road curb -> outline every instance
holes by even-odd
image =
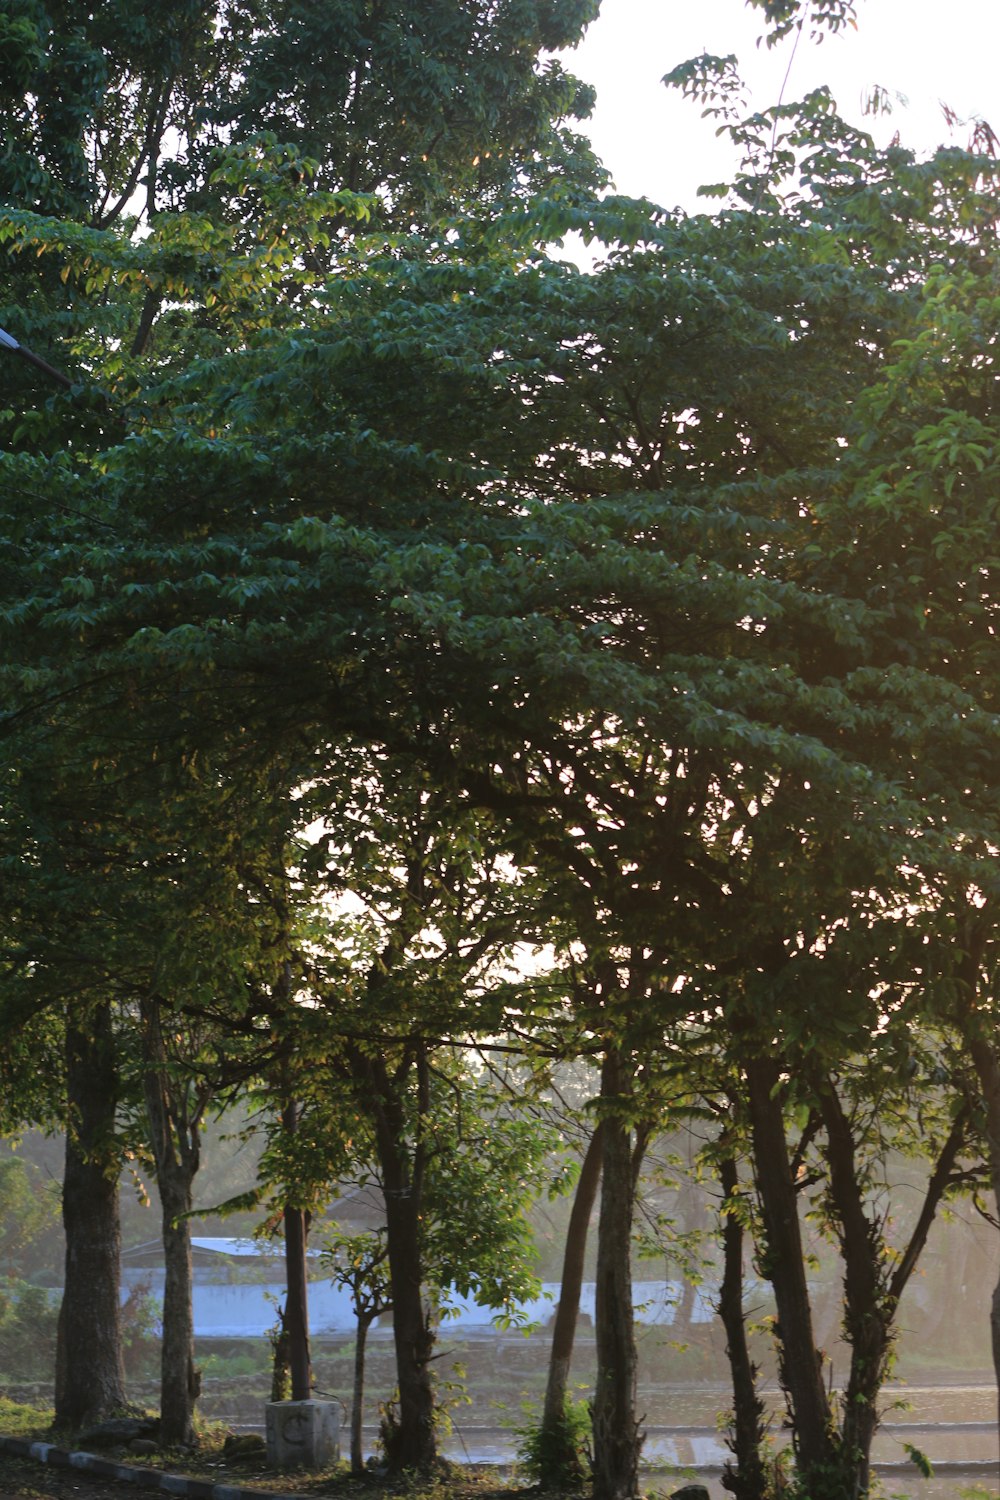
[[[228,1484],[223,1484],[123,1463],[84,1451],[72,1451],[44,1441],[0,1436],[0,1451],[55,1467],[79,1470],[97,1478],[112,1479],[133,1484],[140,1488],[157,1490],[184,1500],[315,1500],[315,1497],[282,1491],[267,1491]]]

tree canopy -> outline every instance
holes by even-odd
[[[83,1052],[99,1046],[122,1113],[137,1107],[136,1079],[258,1091],[273,1115],[266,1169],[288,1209],[359,1173],[382,1189],[401,1386],[399,1464],[433,1462],[433,1316],[446,1287],[508,1299],[525,1281],[521,1207],[544,1180],[533,1084],[555,1060],[583,1053],[594,1061],[603,1163],[594,1467],[596,1500],[628,1500],[638,1485],[628,1237],[635,1182],[650,1137],[687,1111],[711,1120],[724,1228],[746,1224],[779,1308],[775,1338],[803,1495],[864,1494],[898,1303],[935,1211],[997,1148],[992,966],[998,720],[992,674],[996,166],[979,140],[921,162],[898,144],[882,151],[839,119],[826,93],[741,117],[733,59],[697,58],[667,78],[719,116],[744,158],[713,211],[692,216],[614,197],[579,131],[591,94],[546,54],[574,42],[597,9],[590,1],[181,5],[144,19],[133,8],[26,4],[8,15],[0,103],[9,146],[0,168],[1,319],[69,374],[72,389],[50,393],[19,366],[1,417],[0,696],[4,742],[0,987],[10,1119],[83,1119]],[[852,1367],[845,1399],[832,1406],[813,1332],[798,1215],[805,1198],[840,1250]],[[890,1151],[923,1161],[923,1210],[897,1247],[879,1205]],[[853,21],[850,3],[760,3],[767,41]],[[733,1488],[762,1500],[770,1481],[757,1434],[737,1454]],[[198,1031],[191,1055],[141,1052],[166,1019]],[[518,1055],[523,1100],[487,1088],[499,1055]],[[63,1052],[42,1086],[24,1070],[25,1040]],[[560,257],[567,235],[582,234],[597,258],[586,272]]]

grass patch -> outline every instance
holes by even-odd
[[[0,1395],[0,1432],[7,1436],[41,1438],[50,1430],[53,1419],[52,1408],[19,1403]]]

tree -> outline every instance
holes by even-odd
[[[59,1316],[56,1379],[56,1424],[71,1429],[124,1406],[125,1392],[119,1316],[119,1227],[117,1183],[124,1146],[119,1110],[124,1096],[118,1038],[119,1020],[109,977],[115,959],[87,926],[94,910],[80,892],[97,865],[99,792],[95,786],[86,804],[75,807],[74,836],[60,842],[55,831],[63,831],[65,781],[52,764],[53,727],[47,723],[31,738],[36,753],[9,777],[4,834],[13,837],[26,874],[6,928],[4,1022],[9,1054],[33,1057],[7,1098],[10,1123],[60,1124],[67,1134],[61,1208],[66,1236],[63,1304]],[[38,1061],[56,1053],[52,1067],[39,1070]],[[86,1367],[74,1354],[87,1349]]]
[[[996,693],[991,657],[996,604],[991,576],[994,501],[990,393],[994,378],[992,353],[995,214],[988,196],[996,164],[973,156],[965,165],[970,190],[965,263],[931,273],[912,339],[900,344],[859,405],[854,445],[839,490],[819,512],[823,533],[820,566],[840,568],[859,592],[879,603],[871,653],[892,688],[897,727],[904,725],[908,756],[892,758],[898,773],[923,799],[926,832],[919,862],[923,884],[910,913],[909,978],[931,1016],[955,1030],[959,1054],[948,1063],[958,1076],[968,1068],[976,1080],[987,1161],[996,1187],[996,1051],[992,1033],[992,910],[990,852],[997,823],[997,789],[992,767]]]
[[[744,1211],[741,1201],[738,1166],[731,1139],[722,1138],[718,1170],[722,1199],[723,1274],[719,1294],[718,1312],[726,1333],[726,1352],[730,1367],[733,1391],[733,1411],[729,1437],[734,1462],[724,1468],[722,1482],[726,1489],[741,1499],[760,1500],[770,1492],[765,1445],[768,1425],[765,1405],[758,1388],[758,1371],[752,1359],[748,1340],[744,1288]]]
[[[582,1288],[588,1230],[599,1187],[603,1160],[603,1122],[598,1122],[591,1134],[579,1169],[565,1241],[559,1298],[553,1320],[546,1389],[538,1439],[540,1482],[548,1488],[572,1478],[580,1478],[580,1462],[575,1435],[568,1417],[568,1383]]]
[[[387,1264],[388,1251],[384,1229],[371,1232],[349,1234],[335,1233],[326,1237],[322,1258],[334,1284],[349,1291],[356,1318],[354,1369],[350,1421],[350,1461],[352,1474],[359,1477],[364,1471],[362,1440],[366,1344],[368,1331],[377,1318],[392,1311]]]
[[[592,7],[572,1],[537,11],[514,5],[497,12],[449,4],[373,10],[365,21],[339,7],[329,19],[280,7],[184,5],[159,18],[102,14],[68,3],[51,26],[49,13],[27,4],[14,20],[0,84],[0,107],[11,144],[0,189],[13,208],[2,223],[13,299],[25,310],[17,329],[49,348],[54,321],[75,345],[68,367],[117,385],[111,408],[99,391],[6,419],[22,461],[8,473],[14,508],[28,505],[11,534],[23,541],[37,519],[38,483],[50,488],[49,539],[58,551],[69,538],[53,518],[75,514],[92,561],[106,576],[124,562],[126,591],[137,582],[135,544],[143,533],[101,495],[107,455],[136,421],[151,438],[158,424],[142,397],[127,409],[151,369],[166,377],[201,357],[240,347],[270,324],[303,316],[292,291],[330,268],[330,247],[372,204],[359,205],[347,181],[380,196],[383,223],[431,222],[447,201],[515,186],[554,152],[586,182],[598,176],[591,156],[559,122],[588,107],[587,95],[556,66],[535,67],[537,45],[563,45],[578,35]],[[102,679],[112,697],[90,693],[94,642],[81,639],[92,580],[80,574],[66,625],[79,670],[71,712],[100,721],[112,702],[133,724],[137,696],[169,720],[177,703],[172,686],[141,684],[144,647],[130,667]],[[305,40],[325,65],[307,77],[295,68],[282,82],[283,122],[296,138],[289,146],[259,138],[259,103],[285,65],[283,47]],[[65,700],[49,674],[54,661],[43,649],[10,687],[10,724]],[[215,681],[208,685],[192,749],[221,732]],[[149,238],[137,243],[128,213],[141,182]],[[18,275],[28,243],[46,251],[43,277]],[[147,719],[142,760],[164,726]],[[155,532],[169,552],[179,533],[171,522]],[[444,95],[460,106],[442,124],[438,103]],[[152,631],[179,623],[169,604]],[[125,756],[116,748],[109,763],[113,777],[123,770]],[[309,224],[305,246],[290,221]],[[25,379],[24,403],[38,405]],[[8,569],[8,601],[17,588]]]
[[[830,1083],[880,1017],[867,989],[823,1060],[786,1090],[777,1057],[798,1064],[806,1003],[785,989],[800,973],[835,971],[826,949],[858,940],[876,909],[882,939],[913,886],[907,863],[917,833],[946,864],[951,806],[908,762],[961,697],[924,648],[925,575],[898,591],[913,618],[884,607],[898,553],[846,565],[864,536],[844,457],[848,420],[897,337],[913,335],[929,262],[962,272],[983,194],[955,208],[982,169],[961,154],[921,167],[901,152],[874,153],[817,97],[736,123],[748,164],[722,214],[689,220],[618,202],[589,203],[561,185],[540,205],[490,203],[486,214],[407,235],[421,214],[382,181],[395,233],[367,242],[344,229],[366,212],[321,151],[239,138],[219,156],[202,215],[157,216],[142,243],[11,213],[6,243],[62,271],[83,305],[79,355],[117,374],[117,347],[95,352],[86,289],[106,291],[117,329],[158,324],[159,347],[136,338],[146,385],[122,367],[135,433],[122,444],[105,412],[89,415],[102,447],[91,463],[65,444],[54,407],[43,452],[5,457],[11,537],[32,559],[9,553],[3,591],[14,723],[58,709],[57,724],[127,725],[133,704],[146,751],[173,736],[216,766],[240,765],[248,744],[264,743],[282,766],[278,798],[316,782],[337,809],[334,770],[352,742],[422,768],[428,796],[489,811],[503,847],[580,933],[591,961],[612,964],[593,1029],[606,1069],[605,1194],[625,1193],[635,1115],[635,1034],[650,1025],[661,1057],[684,1027],[706,1031],[741,1078],[771,1242],[793,1211],[787,1107],[812,1111],[826,1143],[831,1224],[843,1230],[858,1207],[846,1100]],[[426,1106],[436,1054],[468,1021],[417,945],[417,974],[394,961],[419,939],[434,886],[419,842],[400,862],[414,888],[388,906],[389,954],[374,944],[359,962],[373,1014],[415,1022],[373,1059],[369,1034],[343,1036],[328,1075],[346,1090],[367,1079],[385,1184],[406,1194],[426,1179]],[[392,1293],[405,1334],[407,1462],[431,1454],[418,1225],[399,1207]],[[794,1245],[786,1245],[783,1334],[804,1336],[789,1358],[804,1482],[819,1484],[830,1453]],[[615,1335],[602,1358],[628,1395],[627,1254],[609,1218],[602,1278]],[[635,1489],[636,1434],[628,1399],[601,1413],[602,1494]],[[575,228],[611,247],[600,271],[586,277],[537,255],[539,242]],[[300,971],[335,1015],[349,964],[316,959]],[[728,65],[704,60],[684,76],[693,90],[728,84]],[[461,993],[471,950],[461,933],[444,967]],[[297,1009],[289,1055],[312,1042],[307,1007]],[[291,91],[297,128],[313,125],[307,93]],[[801,18],[790,5],[764,6],[779,31]],[[855,1458],[836,1478],[850,1493],[865,1477]],[[837,971],[867,985],[871,958]],[[844,18],[848,5],[815,5],[816,19]],[[285,43],[261,27],[261,57]],[[897,734],[904,753],[879,749],[884,730]],[[52,508],[39,518],[29,488]],[[364,839],[350,855],[365,870]]]
[[[292,985],[311,1005],[283,1018],[290,1044],[287,1077],[302,1107],[293,1141],[285,1131],[275,1139],[269,1159],[273,1178],[298,1185],[299,1199],[363,1168],[380,1187],[385,1209],[385,1246],[397,1365],[399,1413],[387,1430],[387,1455],[394,1469],[429,1468],[435,1460],[435,1398],[430,1364],[441,1298],[447,1290],[477,1297],[492,1306],[509,1305],[531,1286],[523,1208],[538,1179],[547,1136],[506,1109],[472,1064],[498,1018],[487,987],[489,971],[528,924],[495,852],[481,842],[482,824],[406,761],[342,746],[339,766],[303,798],[302,817],[321,807],[325,823],[300,850],[300,875],[320,871],[321,902],[304,911]]]
[[[799,1140],[784,1122],[784,1108],[798,1093],[794,1083],[803,1054],[775,1048],[772,1032],[765,1054],[749,1035],[746,1039],[745,1083],[761,1229],[757,1252],[776,1296],[779,1370],[793,1415],[793,1441],[799,1476],[815,1493],[862,1494],[869,1488],[868,1453],[879,1418],[877,1398],[890,1365],[894,1323],[899,1303],[923,1247],[933,1216],[949,1191],[970,1180],[962,1156],[968,1150],[969,1110],[965,1100],[944,1108],[935,1121],[933,1092],[922,1077],[918,1104],[911,1086],[898,1080],[893,1046],[871,1071],[846,1059],[833,1067],[823,1053],[805,1067],[809,1105],[798,1103],[801,1115],[814,1110]],[[811,1195],[813,1209],[835,1239],[843,1265],[843,1333],[851,1354],[848,1377],[840,1400],[834,1405],[822,1379],[823,1358],[815,1336],[799,1217],[797,1175],[809,1182],[812,1171],[822,1190]],[[918,1106],[928,1167],[919,1213],[900,1244],[892,1243],[882,1185],[890,1142],[914,1150],[911,1133]],[[808,1144],[811,1136],[819,1160],[815,1168]],[[898,1119],[902,1135],[894,1137],[893,1126]]]

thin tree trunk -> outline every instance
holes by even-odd
[[[308,1316],[306,1256],[307,1242],[306,1213],[300,1209],[287,1204],[283,1211],[287,1292],[285,1310],[285,1327],[288,1337],[288,1352],[291,1381],[291,1399],[295,1401],[308,1400],[312,1394],[312,1379]]]
[[[995,1048],[983,1037],[973,1037],[970,1043],[970,1049],[976,1071],[985,1114],[985,1133],[988,1168],[997,1214],[1000,1218],[1000,1059]],[[997,1388],[997,1421],[1000,1434],[1000,1280],[998,1280],[991,1297],[990,1316],[991,1344],[995,1381]]]
[[[584,1272],[588,1231],[602,1171],[603,1129],[600,1121],[592,1133],[580,1170],[566,1233],[559,1300],[553,1321],[546,1390],[540,1427],[538,1454],[538,1477],[543,1488],[565,1488],[583,1477],[583,1466],[577,1443],[567,1419],[569,1373],[575,1340]]]
[[[350,1462],[352,1475],[359,1476],[364,1474],[364,1464],[362,1438],[366,1348],[368,1331],[377,1314],[358,1312],[357,1319],[354,1358],[353,1385],[350,1426]]]
[[[66,1245],[64,1292],[58,1322],[55,1394],[55,1427],[75,1430],[119,1411],[126,1403],[120,1317],[120,1230],[118,1200],[119,1155],[115,1133],[118,1081],[110,1006],[96,1007],[86,1028],[67,1023],[65,1048],[68,1110],[65,1174],[62,1197]]]
[[[750,1356],[744,1311],[743,1226],[733,1209],[724,1206],[722,1232],[724,1266],[718,1308],[725,1332],[733,1390],[733,1421],[728,1441],[736,1464],[726,1463],[722,1477],[723,1487],[741,1500],[765,1500],[769,1487],[763,1448],[767,1427],[764,1404],[757,1389],[757,1370]],[[720,1162],[719,1173],[725,1204],[733,1205],[739,1190],[738,1166],[733,1158],[726,1157]]]
[[[596,1314],[597,1375],[593,1408],[593,1500],[630,1500],[638,1494],[638,1473],[642,1439],[636,1416],[636,1355],[631,1278],[631,1236],[634,1194],[634,1167],[629,1124],[617,1113],[628,1092],[627,1074],[618,1048],[609,1043],[602,1068],[601,1097],[607,1112],[603,1120],[603,1172],[598,1236]]]
[[[603,1145],[603,1125],[599,1122],[591,1136],[580,1170],[566,1234],[559,1298],[553,1324],[546,1392],[542,1418],[542,1431],[554,1433],[562,1420],[567,1396],[569,1372],[574,1345],[584,1273],[588,1231],[601,1177]]]
[[[286,1279],[286,1298],[282,1330],[285,1335],[291,1383],[291,1399],[295,1401],[308,1400],[312,1395],[312,1374],[309,1335],[307,1280],[307,1254],[308,1218],[305,1209],[287,1201],[283,1209]],[[286,1062],[283,1081],[286,1092],[282,1113],[282,1127],[287,1139],[293,1140],[298,1129],[299,1106],[291,1095],[292,1085]],[[291,1007],[292,991],[292,973],[290,961],[285,960],[276,987],[276,993],[286,1013]]]
[[[793,1442],[802,1482],[808,1490],[811,1475],[828,1474],[836,1464],[837,1446],[831,1439],[831,1410],[822,1377],[821,1359],[815,1341],[798,1212],[797,1197],[786,1140],[780,1094],[781,1076],[778,1063],[771,1057],[749,1059],[746,1068],[756,1185],[762,1211],[765,1246],[765,1270],[774,1292],[777,1311],[777,1336],[780,1378],[791,1407],[793,1422]]]
[[[309,1331],[307,1280],[307,1220],[305,1210],[287,1203],[283,1210],[286,1274],[286,1298],[284,1320],[291,1380],[291,1399],[297,1401],[310,1399],[312,1394],[312,1376]],[[294,1136],[298,1126],[298,1106],[291,1100],[283,1109],[283,1125],[289,1136]]]
[[[870,1480],[870,1448],[878,1424],[877,1397],[883,1382],[891,1344],[891,1314],[885,1295],[883,1247],[879,1230],[867,1217],[857,1173],[855,1140],[835,1089],[828,1079],[821,1079],[816,1089],[826,1133],[831,1198],[837,1213],[839,1242],[844,1266],[844,1330],[851,1349],[848,1381],[842,1405],[841,1450],[845,1493],[853,1500],[868,1492]]]

